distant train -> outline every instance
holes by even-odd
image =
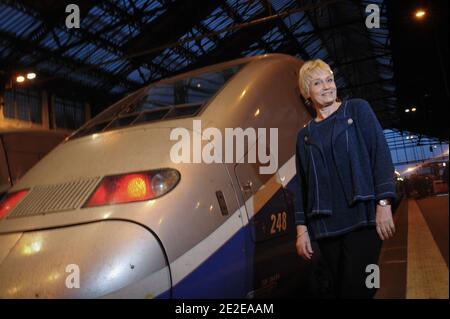
[[[204,68],[163,80],[141,89],[113,105],[87,123],[46,156],[14,185],[0,206],[0,298],[195,298],[310,297],[317,293],[316,266],[320,258],[316,253],[312,262],[306,263],[296,254],[293,210],[296,134],[311,118],[300,97],[297,81],[301,61],[291,56],[275,54],[240,59]],[[268,154],[277,158],[278,169],[270,174],[260,174],[261,164],[242,159],[232,163],[175,163],[169,155],[176,141],[170,138],[172,129],[185,128],[194,136],[202,133],[193,130],[193,120],[201,120],[203,128],[216,128],[222,133],[227,128],[278,128],[278,149],[276,155],[267,138],[264,142]],[[256,145],[256,140],[250,141],[249,150]],[[202,147],[212,142],[201,140]]]
[[[406,195],[406,196],[419,198],[429,196],[448,193],[448,157],[440,157],[428,161],[417,166],[409,176],[403,181],[401,188]]]
[[[63,141],[68,134],[64,132],[32,129],[5,129],[0,131],[0,199],[7,190],[14,184],[34,165],[58,144]]]

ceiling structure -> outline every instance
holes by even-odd
[[[204,66],[241,57],[274,52],[290,54],[303,59],[320,58],[329,63],[334,71],[340,95],[368,99],[384,127],[417,132],[448,140],[448,129],[437,129],[431,125],[423,125],[410,117],[405,117],[404,107],[415,103],[420,108],[421,102],[428,103],[427,115],[430,122],[441,119],[442,111],[429,100],[414,100],[410,91],[411,73],[411,63],[416,66],[419,56],[403,50],[413,39],[404,36],[403,32],[410,27],[402,18],[397,22],[400,12],[407,18],[412,6],[398,5],[396,1],[373,0],[369,1],[343,0],[304,1],[300,0],[102,0],[64,0],[19,0],[15,1],[1,0],[0,5],[0,76],[4,87],[17,72],[31,69],[40,75],[34,86],[71,98],[89,102],[97,113],[119,98],[145,85],[166,77]],[[66,24],[66,5],[76,3],[80,9],[80,28],[67,29]],[[371,29],[366,27],[366,6],[376,4],[380,10],[380,27]],[[443,52],[448,71],[448,44],[444,44]],[[444,71],[433,70],[438,78]]]

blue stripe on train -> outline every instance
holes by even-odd
[[[244,244],[248,241],[247,227],[243,227],[235,234],[221,247],[197,268],[176,285],[173,289],[173,298],[244,298],[248,289],[248,284],[251,277],[247,270],[246,254]]]
[[[252,289],[253,279],[253,269],[252,269],[255,244],[252,240],[250,222],[247,226],[243,227],[198,267],[189,274],[181,281],[173,287],[173,298],[245,298],[247,293]],[[286,186],[286,189],[294,192],[296,175]],[[157,297],[163,299],[170,298],[170,293],[167,291]],[[273,196],[264,206],[270,205],[275,196]]]

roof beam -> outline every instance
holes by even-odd
[[[116,79],[113,79],[114,75],[104,71],[97,69],[93,69],[91,65],[87,65],[76,60],[55,54],[54,52],[44,47],[35,44],[33,47],[33,51],[38,53],[40,56],[45,57],[47,61],[50,60],[56,61],[60,64],[74,71],[85,71],[88,75],[105,80],[112,80],[116,81]],[[19,39],[14,36],[0,30],[0,38],[7,40],[12,48],[19,51],[26,46],[30,46],[29,42],[23,39]],[[119,80],[120,84],[127,88],[132,89],[136,89],[142,86],[140,85],[142,84],[126,79]],[[13,71],[13,69],[9,68],[9,72]],[[56,76],[56,78],[61,78],[61,76]]]
[[[164,45],[168,43],[176,41],[185,34],[196,24],[212,12],[220,3],[218,0],[209,0],[185,1],[178,1],[172,2],[167,5],[167,12],[143,27],[140,34],[126,42],[121,48],[125,54],[135,54],[152,48],[156,48]],[[133,58],[139,61],[152,61],[162,50],[151,52],[143,56]]]

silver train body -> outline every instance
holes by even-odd
[[[317,255],[311,263],[304,262],[295,253],[295,229],[293,213],[293,185],[295,177],[295,145],[297,132],[311,117],[300,99],[297,82],[298,72],[302,62],[290,56],[274,54],[236,60],[200,69],[161,81],[128,96],[101,113],[48,154],[13,186],[9,193],[27,190],[25,194],[0,221],[0,298],[241,298],[310,295]],[[171,129],[184,127],[194,135],[201,133],[193,131],[193,120],[201,120],[202,128],[214,127],[223,132],[227,128],[278,128],[278,170],[273,174],[260,174],[258,163],[174,163],[170,157],[170,151],[176,141],[170,139]],[[155,199],[97,206],[86,205],[105,177],[155,171],[166,168],[177,172],[179,179],[170,191]],[[172,115],[152,120],[155,108],[141,121],[127,117],[133,105],[153,88],[160,88],[175,83],[190,83],[200,78],[197,88],[215,83],[217,87],[212,96],[196,110],[181,111],[168,107]],[[226,73],[222,86],[213,75]],[[188,103],[178,109],[197,107]],[[196,93],[199,101],[203,94],[201,90]],[[165,112],[166,106],[155,109]]]

